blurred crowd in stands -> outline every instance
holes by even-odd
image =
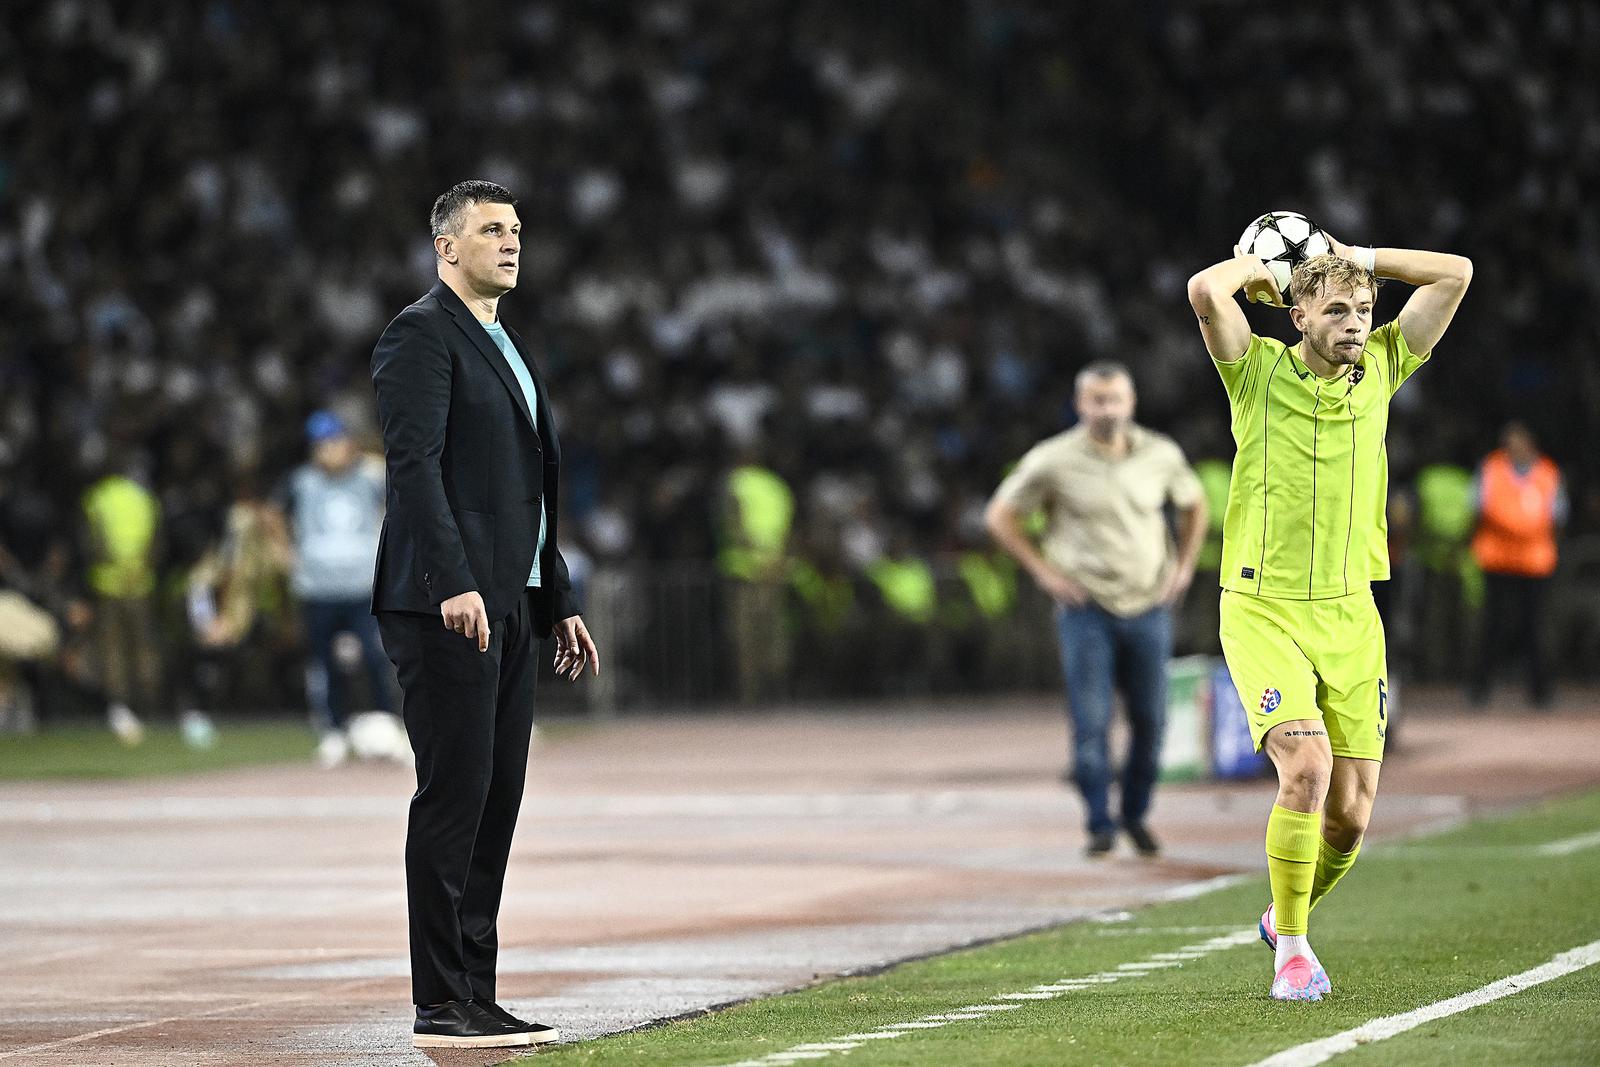
[[[133,691],[186,641],[182,589],[306,455],[306,417],[326,407],[374,448],[368,353],[387,320],[432,282],[427,207],[454,180],[482,176],[515,189],[524,222],[521,281],[503,313],[540,343],[564,441],[566,530],[585,572],[714,561],[734,581],[777,573],[813,624],[865,597],[919,626],[937,617],[922,570],[955,567],[979,618],[1009,611],[1008,577],[959,571],[986,556],[982,507],[1003,473],[1031,443],[1070,420],[1072,375],[1091,359],[1118,358],[1134,368],[1142,422],[1173,434],[1213,483],[1231,455],[1224,400],[1182,294],[1188,274],[1227,255],[1243,225],[1264,209],[1302,209],[1344,241],[1450,250],[1473,258],[1477,280],[1443,351],[1397,398],[1389,441],[1399,555],[1452,576],[1472,525],[1447,533],[1472,469],[1511,418],[1523,419],[1567,476],[1570,541],[1600,536],[1600,208],[1600,8],[1573,0],[1520,6],[1465,0],[1264,9],[1240,2],[1125,4],[1117,13],[1045,0],[563,3],[171,0],[38,0],[0,23],[0,519],[6,579],[79,633],[110,624],[118,595],[150,596],[155,630],[138,625],[119,670]],[[741,650],[755,677],[789,671],[790,652]],[[284,671],[263,670],[259,699],[296,700]],[[1258,330],[1289,337],[1286,315],[1251,309]],[[1433,618],[1458,619],[1462,581],[1453,580]],[[113,576],[107,561],[133,544],[142,563]],[[770,610],[758,597],[723,605],[731,618]],[[1392,316],[1405,294],[1383,292],[1378,319]],[[1206,643],[1203,608],[1188,644]]]

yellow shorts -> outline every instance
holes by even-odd
[[[1370,591],[1325,600],[1303,601],[1263,598],[1225,589],[1221,594],[1220,635],[1227,666],[1246,712],[1257,751],[1271,727],[1288,720],[1320,719],[1326,726],[1333,755],[1382,761],[1387,726],[1386,653],[1384,630]]]

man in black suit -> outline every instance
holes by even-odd
[[[523,791],[533,715],[537,638],[556,635],[556,673],[575,682],[587,667],[599,674],[599,655],[581,619],[557,540],[559,449],[546,390],[526,343],[498,321],[498,298],[516,286],[521,228],[510,192],[487,181],[459,182],[437,199],[430,216],[440,282],[388,324],[372,355],[372,373],[388,468],[387,514],[379,544],[373,603],[385,649],[397,668],[406,725],[415,751],[418,786],[410,806],[406,862],[415,1020],[413,1042],[417,1047],[499,1047],[555,1040],[555,1029],[519,1020],[495,1004],[497,917],[512,836]]]

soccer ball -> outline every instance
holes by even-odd
[[[1306,216],[1293,211],[1274,211],[1262,215],[1247,226],[1237,244],[1243,253],[1259,257],[1273,277],[1284,299],[1292,300],[1289,283],[1292,271],[1301,262],[1319,255],[1329,254],[1332,250],[1327,234]]]

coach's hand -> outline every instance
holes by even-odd
[[[574,682],[582,675],[585,666],[590,667],[594,675],[598,676],[600,669],[598,652],[580,616],[574,616],[555,622],[554,629],[557,647],[554,667],[557,675]]]
[[[481,652],[486,652],[489,646],[490,630],[482,597],[477,591],[467,591],[443,601],[440,606],[444,626],[462,636],[476,639]]]
[[[1087,590],[1075,580],[1050,566],[1042,566],[1034,575],[1036,581],[1044,592],[1057,602],[1073,608],[1080,608],[1087,604],[1090,598]]]

